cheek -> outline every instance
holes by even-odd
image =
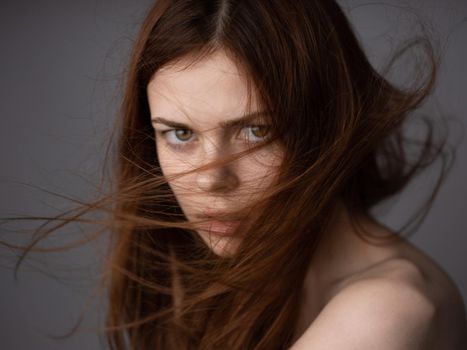
[[[185,159],[161,145],[157,150],[158,159],[161,171],[181,205],[185,198],[189,196],[193,186],[189,184],[193,181],[193,174],[185,175],[176,177],[176,175],[192,170],[193,166]],[[173,178],[175,174],[176,178]]]
[[[191,170],[192,165],[190,163],[188,159],[170,148],[161,140],[156,137],[156,149],[158,161],[161,168],[162,174],[170,180],[171,176],[178,174]]]
[[[282,165],[283,155],[279,149],[261,149],[241,161],[239,172],[242,176],[242,182],[244,186],[258,191],[263,190],[270,186],[277,178],[281,163]],[[250,193],[256,192],[255,190]]]

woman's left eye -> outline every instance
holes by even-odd
[[[256,142],[265,140],[269,135],[269,127],[266,125],[251,125],[243,128],[245,130],[244,132],[248,141]]]

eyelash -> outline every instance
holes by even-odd
[[[190,142],[192,139],[191,137],[189,140],[185,141],[178,140],[177,142],[168,142],[171,147],[175,149],[181,149],[187,147]],[[164,136],[164,137],[167,141],[168,136],[166,136],[170,133],[172,133],[175,137],[175,132],[179,130],[184,130],[191,131],[190,129],[180,128],[174,128],[172,129],[164,130],[159,132]],[[249,129],[256,127],[264,127],[268,128],[268,126],[266,125],[246,125],[248,126],[244,126],[241,130],[245,129],[246,128],[251,128]],[[266,139],[268,135],[258,140],[252,142],[254,143],[259,142]]]

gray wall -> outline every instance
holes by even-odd
[[[27,183],[85,199],[94,194],[91,183],[98,178],[105,145],[118,106],[124,69],[128,51],[149,1],[101,0],[62,1],[56,0],[28,1],[19,0],[0,2],[0,34],[1,38],[0,77],[0,216],[53,214],[70,204],[21,184]],[[451,143],[459,143],[457,160],[428,217],[411,240],[438,261],[453,278],[467,299],[467,261],[465,257],[466,233],[464,220],[467,213],[464,202],[467,198],[466,167],[467,143],[461,138],[465,128],[467,101],[465,90],[467,78],[467,0],[386,1],[377,5],[362,1],[342,0],[372,61],[378,68],[396,44],[413,33],[414,15],[397,7],[411,5],[418,15],[432,23],[435,35],[446,47],[437,88],[420,112],[436,116],[445,115],[459,122],[451,122]],[[97,349],[103,347],[93,330],[97,323],[96,286],[102,247],[97,244],[64,253],[33,255],[21,271],[18,281],[14,281],[12,271],[13,254],[4,248],[0,249],[0,349]],[[436,167],[419,178],[402,195],[377,210],[383,221],[395,228],[399,227],[428,192],[436,174]],[[84,330],[69,339],[53,340],[46,335],[64,335],[87,305],[89,309],[83,322]],[[53,239],[57,242],[63,242],[84,227],[74,227]],[[14,241],[24,242],[23,238],[7,233],[8,227],[2,227],[2,234]]]

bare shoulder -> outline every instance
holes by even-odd
[[[416,266],[407,261],[397,259],[386,263],[382,266],[378,266],[379,274],[373,270],[345,285],[326,305],[308,329],[294,345],[292,350],[302,350],[314,348],[325,349],[401,349],[424,349],[423,344],[426,340],[435,315],[435,306],[428,296],[417,287],[423,277]]]
[[[293,346],[290,350],[304,350],[313,348],[342,350],[351,349],[411,350],[422,349],[465,349],[459,337],[455,341],[445,334],[443,328],[444,318],[455,317],[450,314],[455,307],[464,307],[461,299],[452,288],[436,268],[421,265],[409,259],[393,258],[382,262],[345,281],[319,314],[314,321]],[[435,283],[445,284],[443,288],[432,288]],[[465,322],[460,315],[459,323]],[[452,297],[458,297],[453,302]],[[453,303],[458,305],[448,305]]]

